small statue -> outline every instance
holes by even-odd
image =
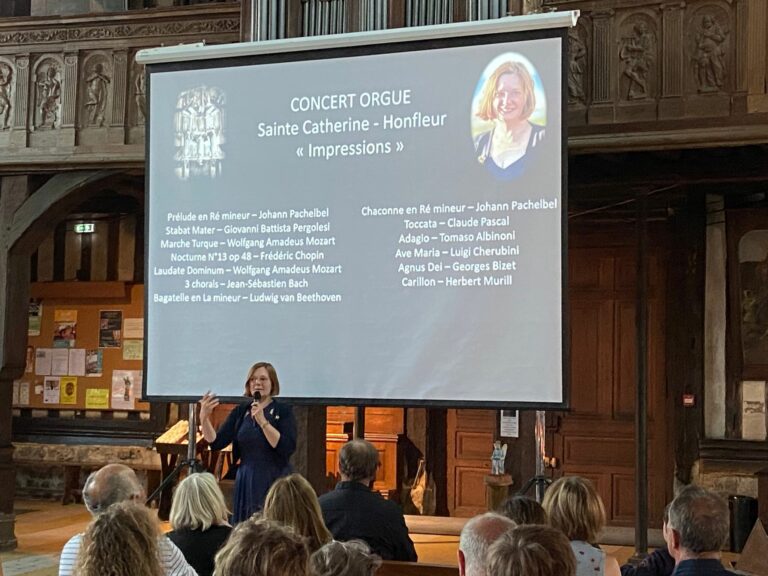
[[[494,446],[491,458],[492,466],[491,475],[503,475],[505,472],[505,466],[504,466],[507,448],[507,444],[502,445],[500,441],[494,441]]]

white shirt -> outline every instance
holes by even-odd
[[[161,536],[158,541],[158,546],[161,566],[165,576],[197,576],[196,572],[186,561],[181,551],[166,536]],[[73,576],[76,563],[82,540],[83,534],[77,534],[70,539],[63,547],[60,559],[59,570],[59,576]]]

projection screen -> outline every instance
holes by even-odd
[[[147,63],[148,117],[144,398],[151,400],[195,400],[208,390],[230,400],[241,396],[249,367],[256,361],[270,361],[278,369],[283,396],[297,403],[565,408],[565,232],[566,228],[565,49],[567,27],[576,22],[574,12],[456,25],[238,45],[180,47],[141,51],[138,60]]]

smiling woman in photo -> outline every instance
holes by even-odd
[[[516,61],[507,61],[497,67],[484,83],[474,116],[491,125],[490,129],[483,132],[476,138],[475,145],[478,161],[493,173],[498,179],[512,179],[522,174],[525,165],[524,158],[535,150],[545,136],[544,126],[532,123],[530,119],[537,106],[533,77],[524,64]]]

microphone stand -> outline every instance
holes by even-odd
[[[189,417],[188,444],[186,459],[182,460],[174,469],[149,496],[146,501],[146,506],[159,497],[162,502],[162,495],[166,488],[169,488],[179,475],[184,468],[189,468],[189,474],[195,473],[204,472],[205,468],[200,460],[196,459],[197,429],[197,420],[196,403],[188,403]],[[161,516],[162,510],[158,514],[163,521],[168,519]]]

